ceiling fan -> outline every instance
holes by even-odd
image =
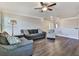
[[[40,2],[41,7],[37,8],[34,9],[40,9],[42,11],[40,12],[48,11],[52,11],[53,9],[51,7],[56,5],[56,3],[50,3],[52,4],[45,2]]]

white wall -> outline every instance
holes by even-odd
[[[15,35],[20,34],[20,30],[23,29],[35,29],[36,28],[41,29],[45,31],[49,30],[48,29],[48,24],[49,22],[44,20],[44,22],[43,20],[42,22],[40,18],[31,17],[25,16],[21,16],[7,13],[4,13],[4,31],[7,31],[11,36],[12,30],[10,22],[11,19],[14,18],[16,19],[17,23],[14,28],[14,33]]]
[[[78,28],[78,24],[77,23],[79,19],[64,19],[66,20],[62,19],[61,19],[60,23],[60,27],[63,28],[63,27],[68,28]]]
[[[4,26],[4,31],[7,31],[11,36],[12,30],[11,25],[9,21],[13,18],[15,18],[17,22],[17,23],[14,29],[15,32],[14,33],[15,35],[20,34],[20,30],[23,29],[28,29],[39,28],[45,31],[48,31],[50,27],[51,28],[53,29],[54,28],[54,24],[52,20],[48,19],[41,20],[41,18],[30,17],[26,16],[22,16],[9,13],[4,13],[4,23],[3,28]],[[74,18],[70,19],[66,18],[68,19],[65,18],[63,19],[56,20],[57,24],[58,22],[59,27],[57,28],[58,34],[59,35],[66,36],[64,37],[77,38],[78,40],[78,29],[74,29],[77,28],[79,28],[79,18]],[[49,28],[49,24],[51,24],[50,26]]]
[[[59,25],[59,28],[55,29],[58,31],[57,34],[58,35],[67,37],[72,38],[79,39],[78,33],[78,29],[76,28],[79,28],[79,24],[78,26],[79,22],[79,18],[64,18],[66,19],[61,19],[58,21]]]

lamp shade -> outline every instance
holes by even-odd
[[[17,23],[17,21],[15,20],[10,20],[10,22],[12,25],[16,25]]]

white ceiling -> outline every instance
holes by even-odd
[[[33,9],[36,7],[40,7],[40,6],[39,2],[0,2],[0,8],[2,8],[4,10],[8,10],[9,12],[13,12],[19,14],[26,15],[39,17],[43,17],[54,16],[62,18],[69,17],[71,17],[79,15],[79,3],[77,2],[57,2],[57,5],[53,7],[52,6],[53,10],[52,12],[45,12],[43,13],[38,10]]]

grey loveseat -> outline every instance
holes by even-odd
[[[22,28],[21,32],[24,36],[26,38],[30,40],[33,39],[33,40],[44,39],[46,36],[46,32],[42,31],[39,29],[33,29],[23,30]]]
[[[19,38],[23,41],[19,44],[15,45],[4,45],[0,44],[0,56],[31,56],[32,55],[33,45],[33,40],[28,40],[24,38]]]

